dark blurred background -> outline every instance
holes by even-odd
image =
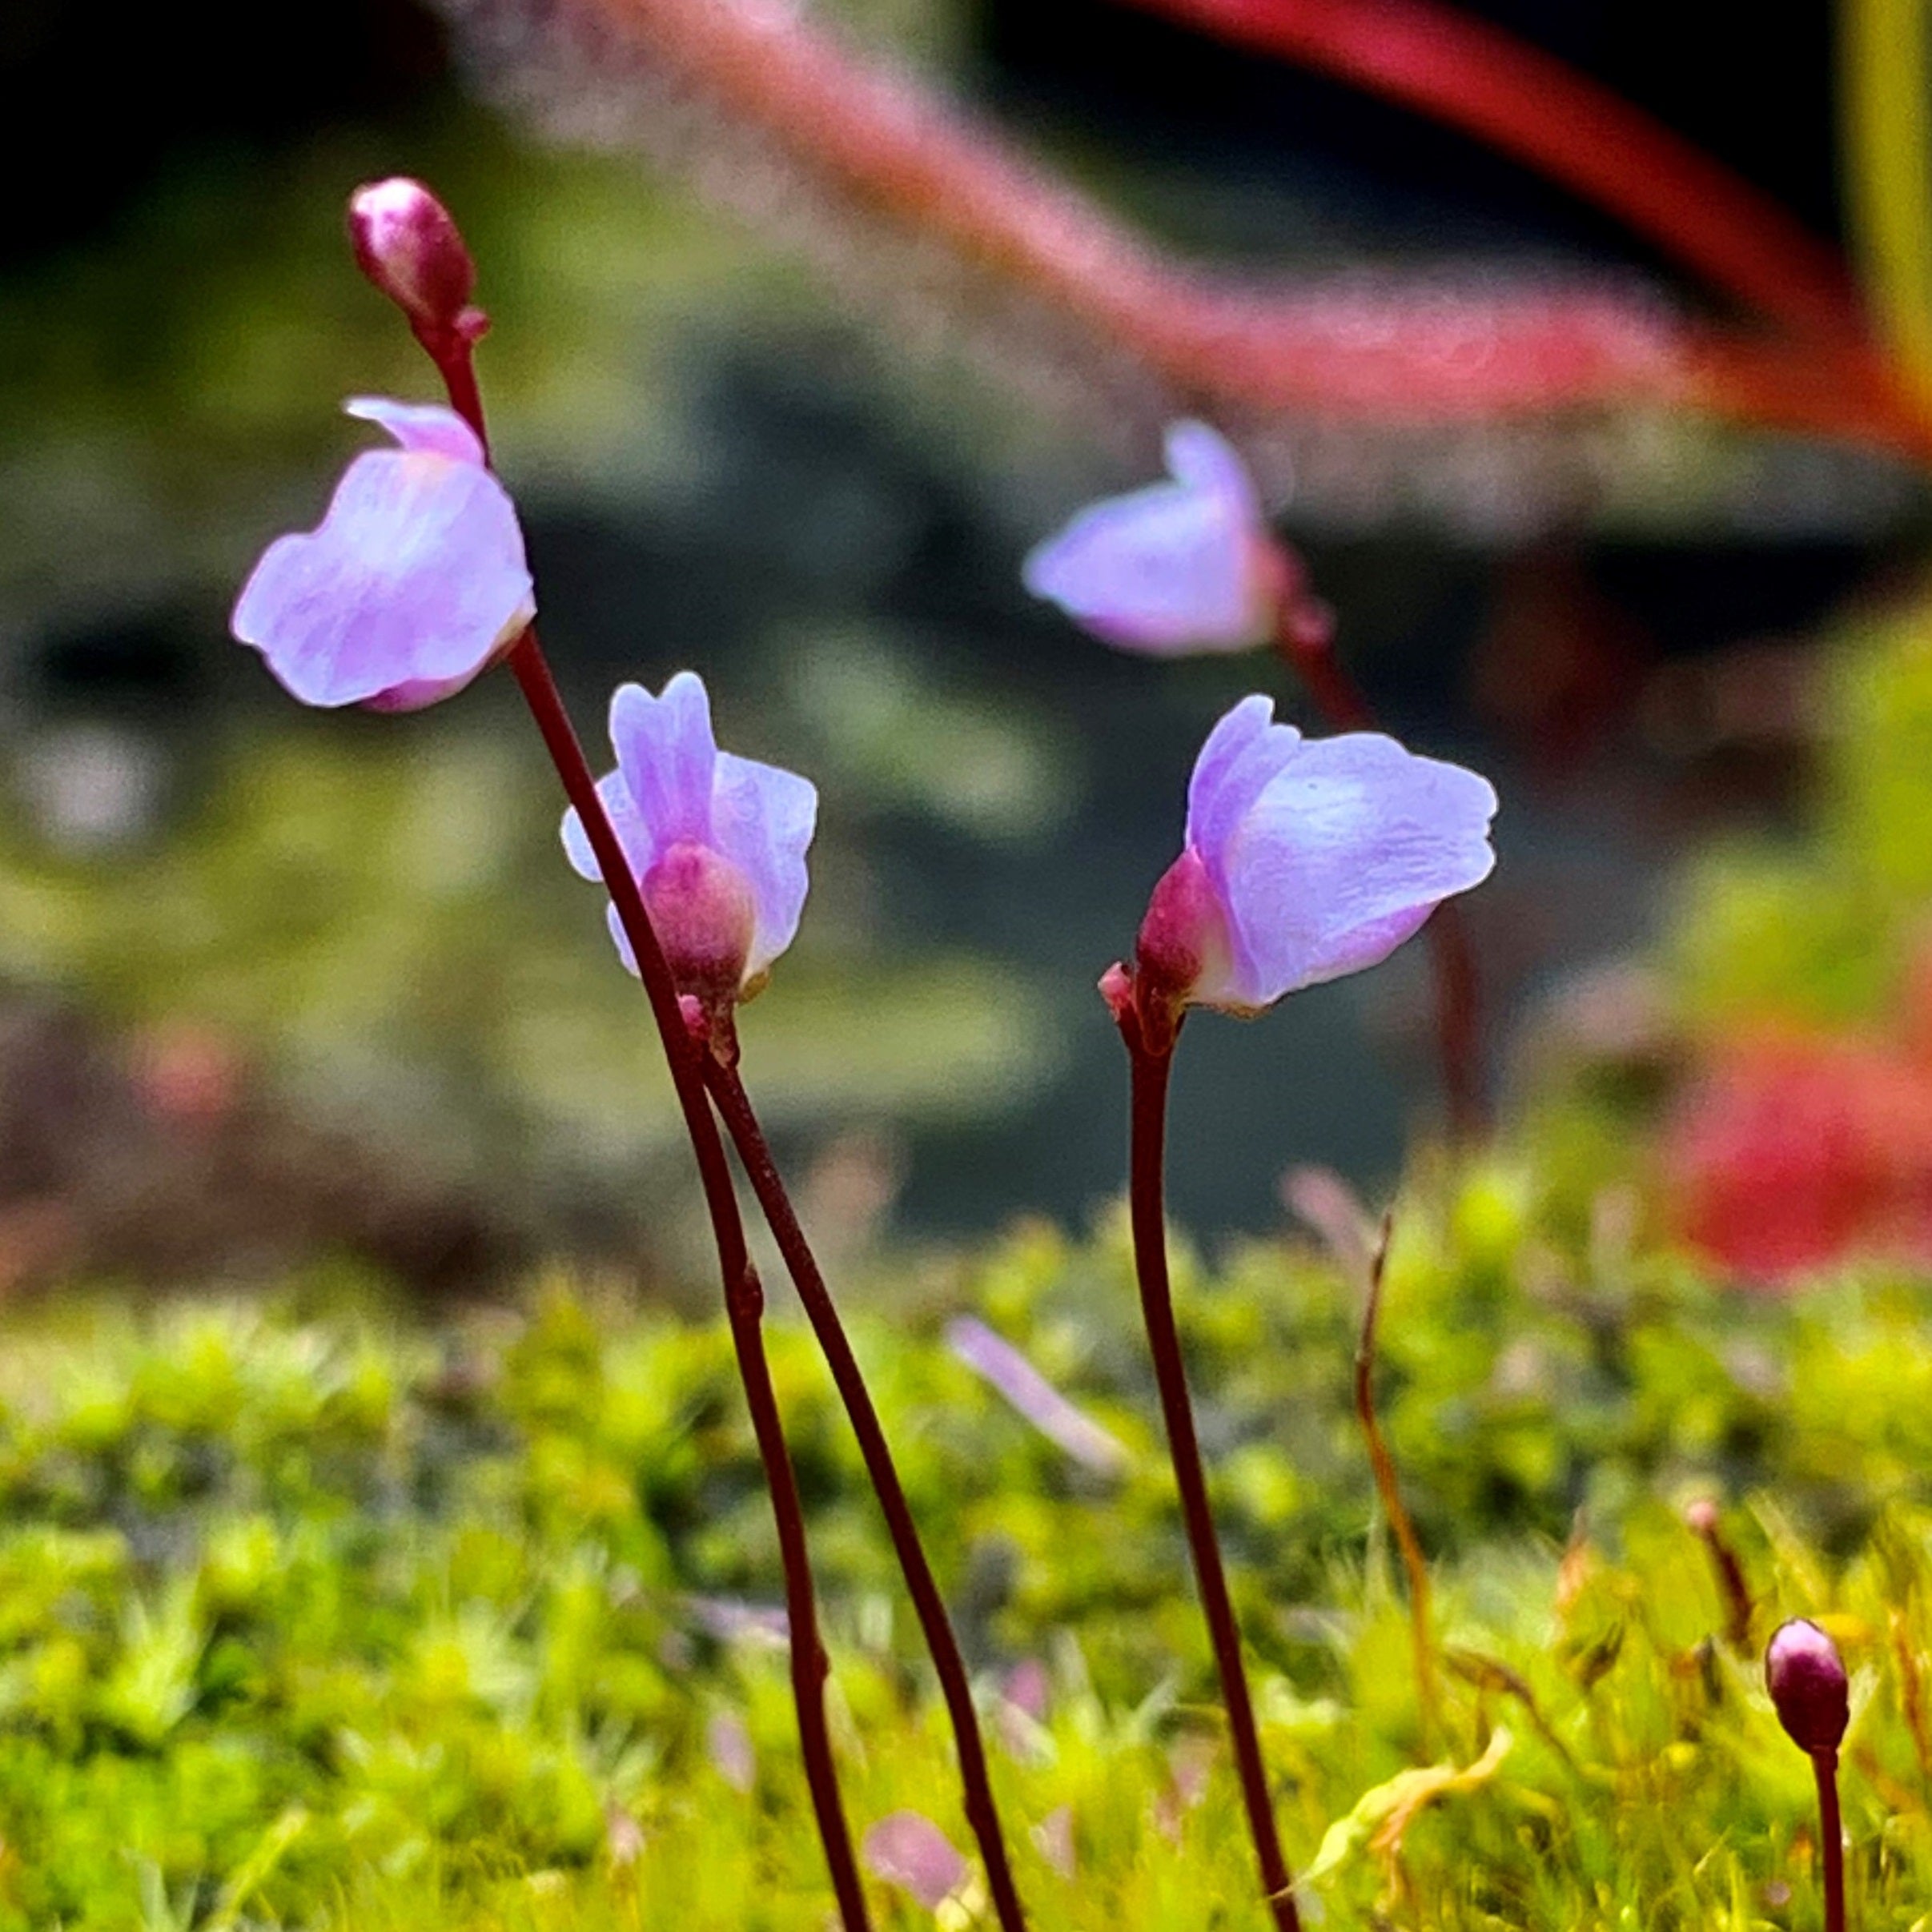
[[[497,328],[484,354],[504,468],[524,507],[552,649],[588,729],[613,681],[701,668],[729,743],[809,773],[825,794],[813,898],[800,946],[747,1018],[748,1066],[829,1237],[950,1234],[1034,1209],[1078,1220],[1119,1187],[1125,1079],[1092,980],[1131,941],[1146,890],[1175,846],[1186,772],[1206,724],[1249,688],[1306,715],[1267,661],[1149,664],[1108,653],[1023,596],[1019,556],[1086,496],[1152,473],[1151,436],[1099,436],[1073,381],[1063,417],[1005,393],[966,315],[918,340],[841,263],[743,224],[697,192],[706,137],[649,165],[612,140],[580,146],[501,38],[412,5],[94,10],[14,0],[0,26],[14,218],[0,234],[0,1288],[77,1271],[241,1271],[341,1249],[433,1288],[463,1289],[560,1246],[678,1266],[688,1187],[638,1005],[603,947],[600,908],[554,858],[552,789],[508,693],[488,688],[418,721],[301,717],[224,633],[232,588],[270,536],[313,521],[358,432],[334,416],[351,392],[428,393],[428,375],[340,245],[342,199],[359,179],[408,171],[439,184],[472,234]],[[1440,487],[1410,488],[1366,430],[1356,490],[1296,489],[1281,513],[1341,621],[1341,647],[1395,730],[1497,779],[1502,868],[1469,908],[1484,965],[1492,1078],[1506,1088],[1523,1018],[1581,969],[1641,941],[1688,841],[1788,813],[1805,775],[1809,641],[1846,600],[1898,569],[1923,531],[1923,496],[1897,467],[1842,449],[1657,422],[1631,434],[1601,500],[1547,489],[1518,445],[1473,431],[1435,447]],[[1332,82],[1228,51],[1103,0],[850,0],[827,18],[882,57],[906,59],[1177,248],[1274,275],[1357,263],[1630,276],[1695,309],[1710,299],[1611,223],[1472,142]],[[1207,1018],[1192,1030],[1176,1103],[1175,1209],[1207,1233],[1274,1223],[1282,1171],[1318,1159],[1372,1184],[1436,1119],[1422,962],[1415,947],[1373,975],[1302,996],[1256,1029]],[[1597,77],[1743,173],[1824,234],[1839,229],[1829,13],[1603,2],[1475,8]]]

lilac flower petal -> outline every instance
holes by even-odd
[[[283,536],[268,548],[242,590],[231,624],[236,637],[260,650],[272,673],[300,701],[325,707],[363,702],[414,686],[456,689],[480,672],[534,616],[533,591],[513,505],[493,475],[474,464],[428,453],[376,451],[356,457],[341,479],[323,523],[313,532]]]
[[[1083,1466],[1103,1473],[1119,1474],[1133,1460],[1125,1445],[1055,1388],[1022,1354],[975,1318],[962,1315],[948,1323],[945,1333],[950,1350],[991,1385],[1037,1429]]]
[[[1091,505],[1028,555],[1022,578],[1032,593],[1058,604],[1068,615],[1109,643],[1156,654],[1247,649],[1265,640],[1271,616],[1264,580],[1268,543],[1251,484],[1232,448],[1204,424],[1176,424],[1167,434],[1167,456],[1175,479]]]
[[[1295,727],[1273,723],[1273,700],[1256,693],[1240,701],[1214,726],[1197,760],[1189,787],[1186,841],[1207,856],[1218,851],[1274,776],[1293,758],[1302,738]]]
[[[696,1625],[714,1640],[727,1643],[750,1640],[770,1647],[783,1647],[789,1642],[789,1621],[784,1607],[757,1605],[739,1598],[693,1594],[684,1601]]]
[[[716,848],[741,868],[750,886],[756,911],[754,936],[746,964],[747,978],[757,977],[788,948],[797,932],[809,890],[806,853],[814,833],[818,794],[809,780],[781,769],[721,752],[718,757],[711,811]]]
[[[616,905],[612,902],[606,909],[607,926],[625,970],[635,978],[641,977],[635,951]]]
[[[935,1824],[916,1811],[900,1810],[878,1821],[863,1836],[861,1854],[874,1875],[902,1889],[929,1911],[934,1911],[964,1885],[970,1872],[966,1860]]]
[[[717,755],[704,683],[693,673],[683,671],[672,678],[658,697],[635,683],[621,685],[613,697],[609,731],[618,761],[643,823],[649,827],[655,854],[681,840],[708,845],[712,842],[712,803]]]
[[[1249,809],[1203,854],[1223,902],[1235,954],[1233,999],[1242,1006],[1263,1006],[1292,990],[1374,964],[1416,930],[1440,899],[1480,882],[1495,864],[1487,835],[1497,799],[1486,780],[1454,765],[1414,756],[1380,734],[1357,733],[1306,743],[1270,778]]]
[[[387,430],[404,452],[436,454],[476,467],[484,467],[486,457],[480,440],[468,423],[454,410],[440,405],[408,404],[385,398],[356,397],[343,405],[345,415],[375,423]]]
[[[637,811],[621,772],[611,772],[597,781],[598,795],[635,876],[641,878],[649,869],[656,854],[649,830]],[[598,883],[603,878],[588,833],[573,806],[564,813],[560,833],[569,862],[581,878]]]
[[[1259,527],[1261,520],[1260,503],[1251,476],[1238,452],[1219,432],[1199,420],[1186,420],[1169,425],[1163,443],[1168,469],[1177,483],[1189,489],[1215,496],[1239,512],[1250,525]]]

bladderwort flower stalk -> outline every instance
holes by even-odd
[[[1843,1830],[1837,1781],[1838,1748],[1849,1721],[1849,1683],[1842,1661],[1830,1634],[1807,1619],[1789,1619],[1773,1633],[1765,1652],[1765,1681],[1780,1721],[1789,1736],[1812,1760],[1818,1796],[1821,1849],[1825,1895],[1825,1932],[1846,1932]]]
[[[883,1430],[838,1311],[793,1206],[737,1069],[735,1046],[707,1056],[705,1079],[807,1315],[854,1431],[938,1677],[955,1737],[966,1817],[984,1859],[991,1898],[1003,1932],[1023,1932],[1026,1922],[1006,1852],[967,1670]]]
[[[1272,701],[1253,695],[1231,709],[1209,734],[1190,782],[1184,851],[1154,887],[1132,964],[1110,967],[1100,986],[1130,1057],[1130,1215],[1140,1295],[1189,1546],[1223,1690],[1239,1782],[1266,1899],[1280,1932],[1299,1932],[1299,1918],[1275,1819],[1187,1386],[1167,1254],[1164,1189],[1166,1123],[1172,1056],[1189,1007],[1203,1004],[1242,1015],[1256,1015],[1290,991],[1374,965],[1419,930],[1443,898],[1479,883],[1495,862],[1487,836],[1496,794],[1476,773],[1410,754],[1389,738],[1358,733],[1312,743],[1272,720]]]
[[[761,1337],[763,1290],[749,1252],[725,1155],[670,969],[542,650],[532,615],[504,652],[593,852],[651,1005],[697,1163],[719,1260],[733,1340],[774,1511],[785,1579],[794,1700],[811,1801],[845,1932],[866,1932],[870,1919],[838,1789],[824,1702],[829,1666],[819,1633],[801,1507]],[[483,465],[488,462],[488,432],[472,355],[488,319],[471,302],[475,269],[453,219],[422,184],[399,178],[364,187],[351,199],[350,232],[358,263],[373,283],[399,305],[443,380],[452,408],[474,435]]]
[[[815,825],[816,793],[804,778],[718,749],[702,680],[685,671],[655,696],[637,685],[621,686],[611,703],[610,731],[617,765],[597,789],[631,872],[655,918],[692,1038],[701,1045],[704,1078],[790,1273],[854,1428],[938,1675],[956,1740],[966,1815],[985,1858],[989,1892],[1005,1932],[1024,1932],[1025,1921],[1000,1826],[967,1672],[876,1411],[833,1303],[739,1074],[736,1006],[762,988],[797,930],[809,889],[806,855]],[[562,829],[567,854],[582,877],[599,875],[579,816],[571,813]],[[621,929],[614,934],[626,964],[636,968]]]
[[[1334,653],[1335,613],[1312,592],[1303,562],[1270,528],[1252,477],[1234,447],[1207,424],[1184,420],[1169,426],[1165,441],[1170,480],[1091,504],[1030,552],[1022,571],[1026,584],[1103,641],[1133,653],[1160,657],[1243,652],[1266,644],[1305,688],[1324,720],[1339,733],[1380,729],[1368,698]],[[1480,1138],[1487,1123],[1482,1075],[1480,982],[1468,930],[1456,907],[1444,906],[1428,925],[1436,1036],[1445,1109],[1452,1138],[1464,1145]]]
[[[1131,1062],[1130,1214],[1143,1310],[1189,1547],[1219,1675],[1243,1800],[1266,1900],[1279,1932],[1300,1932],[1291,1874],[1283,1851],[1242,1654],[1239,1633],[1219,1548],[1173,1305],[1165,1236],[1164,1175],[1167,1091],[1179,1018],[1148,1027],[1129,986],[1123,984],[1114,1010]]]

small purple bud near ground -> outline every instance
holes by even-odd
[[[1807,1619],[1788,1620],[1772,1637],[1765,1654],[1765,1681],[1781,1724],[1793,1741],[1806,1752],[1836,1751],[1849,1721],[1849,1678],[1834,1642],[1825,1631]]]
[[[1849,1681],[1842,1658],[1830,1636],[1814,1622],[1801,1618],[1787,1621],[1773,1633],[1765,1653],[1765,1680],[1777,1715],[1789,1737],[1812,1758],[1818,1793],[1824,1882],[1826,1932],[1846,1932],[1842,1829],[1837,1784],[1838,1749],[1849,1723]]]

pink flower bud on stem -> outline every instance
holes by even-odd
[[[1846,1932],[1842,1826],[1837,1785],[1838,1749],[1849,1721],[1849,1686],[1846,1670],[1836,1646],[1826,1632],[1806,1619],[1793,1619],[1781,1625],[1771,1639],[1765,1653],[1765,1679],[1773,1705],[1786,1733],[1813,1760],[1818,1795],[1824,1878],[1826,1932]]]
[[[355,191],[348,204],[348,231],[356,262],[370,283],[400,307],[419,337],[455,335],[472,343],[488,328],[487,316],[470,305],[476,279],[475,263],[451,215],[437,197],[420,181],[398,175],[368,184]]]

